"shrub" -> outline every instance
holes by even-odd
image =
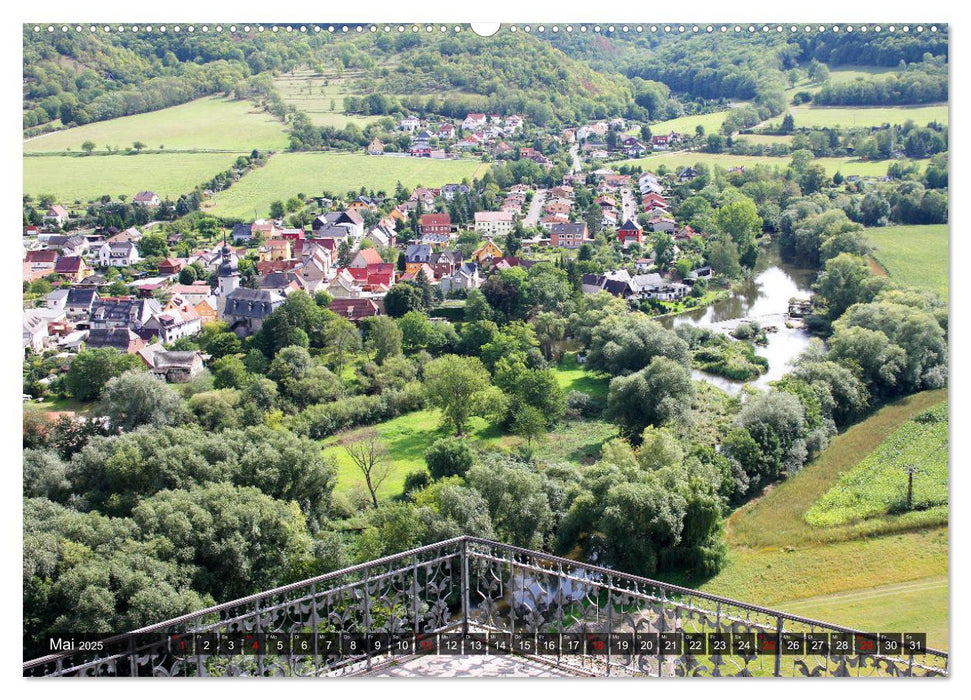
[[[423,454],[431,476],[436,479],[455,475],[463,477],[474,464],[474,455],[467,443],[460,439],[452,437],[445,437],[434,442]]]

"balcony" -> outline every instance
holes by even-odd
[[[24,676],[315,676],[642,676],[665,677],[708,676],[947,676],[948,654],[935,650],[887,652],[884,647],[812,650],[810,645],[788,654],[745,652],[735,648],[644,654],[624,640],[714,634],[726,639],[774,640],[773,644],[795,637],[875,639],[866,633],[538,552],[467,536],[419,548],[257,594],[111,638],[100,651],[69,651],[24,662]],[[232,640],[258,640],[259,653],[237,646]],[[405,651],[391,649],[389,642],[401,642]]]

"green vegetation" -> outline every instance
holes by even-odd
[[[554,370],[558,384],[564,392],[578,391],[597,398],[603,398],[607,395],[609,379],[606,375],[598,375],[584,370],[582,366],[577,363],[576,353],[566,353]]]
[[[152,190],[162,199],[176,199],[230,167],[236,159],[235,155],[222,153],[195,154],[156,154],[93,156],[39,156],[23,158],[24,192],[35,195],[52,194],[56,201],[71,202],[77,201],[84,202],[107,195],[117,198],[120,194],[130,198],[139,191]]]
[[[433,160],[425,158],[368,156],[361,154],[327,153],[281,153],[272,157],[265,166],[244,178],[225,193],[221,193],[214,204],[205,208],[206,213],[224,217],[258,218],[268,216],[271,202],[279,200],[285,201],[300,192],[312,195],[327,191],[337,193],[365,188],[392,193],[399,181],[409,188],[420,184],[429,187],[439,187],[444,184],[473,178],[487,166],[478,161],[466,160]]]
[[[710,373],[738,381],[750,381],[764,374],[768,369],[768,360],[756,354],[754,347],[747,342],[733,341],[724,335],[715,333],[692,347],[692,367]]]
[[[811,105],[800,105],[787,108],[794,118],[796,128],[829,127],[862,127],[881,126],[885,124],[902,124],[909,120],[921,126],[931,122],[948,124],[948,105],[944,103],[931,105],[884,107],[863,106],[849,107],[826,107]],[[781,124],[781,117],[775,117],[759,125],[776,128]]]
[[[887,271],[893,279],[903,284],[932,291],[946,299],[948,295],[948,225],[894,226],[867,229],[866,234],[874,249],[873,256]]]
[[[657,135],[666,134],[673,131],[683,134],[694,135],[698,126],[702,127],[705,133],[718,133],[728,114],[728,110],[679,117],[650,124],[651,133]]]
[[[225,151],[237,153],[248,153],[252,150],[282,150],[287,146],[288,138],[280,121],[248,100],[234,100],[216,97],[207,97],[184,104],[155,111],[99,122],[51,133],[28,139],[24,144],[24,153],[61,153],[66,151],[81,152],[81,146],[86,140],[95,143],[94,154],[105,152],[109,148],[123,152],[132,148],[134,142],[140,141],[146,144],[146,150],[185,151]]]
[[[774,607],[796,615],[817,619],[836,621],[841,625],[867,631],[905,632],[917,629],[927,634],[928,647],[944,650],[948,648],[949,589],[947,575],[926,578],[776,603]]]
[[[821,528],[811,526],[805,520],[805,514],[838,480],[841,474],[853,465],[859,464],[896,430],[922,412],[947,398],[947,391],[943,389],[918,393],[889,405],[835,437],[817,459],[793,477],[773,488],[760,498],[737,510],[732,516],[729,524],[730,542],[737,547],[756,549],[811,545],[850,540],[882,533],[906,530],[924,526],[919,520],[903,515],[887,516],[870,522]]]
[[[904,515],[886,516],[863,523],[814,528],[804,517],[814,504],[837,484],[848,466],[862,463],[903,426],[928,409],[946,404],[946,389],[918,393],[890,405],[835,437],[819,457],[796,475],[734,512],[725,527],[729,552],[725,568],[700,586],[702,590],[731,597],[757,599],[769,606],[858,628],[890,631],[927,630],[930,644],[946,647],[947,612],[946,577],[948,569],[947,529],[940,527],[940,513],[927,520]],[[898,586],[901,593],[914,593],[905,599],[913,604],[888,604],[886,599]],[[928,595],[918,595],[928,581]]]
[[[841,476],[837,483],[808,510],[805,517],[807,522],[815,528],[846,524],[880,516],[935,508],[946,523],[948,495],[948,433],[947,402],[923,412],[899,428],[865,459]]]
[[[282,100],[307,115],[313,125],[341,128],[348,124],[353,123],[363,129],[367,124],[372,123],[374,119],[344,113],[344,97],[355,93],[352,82],[362,76],[360,71],[351,70],[340,73],[334,72],[319,73],[305,69],[292,71],[275,77],[273,83]]]
[[[739,156],[721,153],[683,152],[681,153],[660,153],[638,159],[620,161],[617,166],[638,166],[645,170],[656,170],[661,164],[672,170],[687,167],[702,163],[727,169],[740,166],[748,168],[760,165],[784,169],[789,167],[790,157],[752,156]],[[812,163],[821,165],[830,176],[839,171],[843,176],[854,175],[875,177],[887,175],[888,165],[902,161],[863,161],[850,157],[816,158]],[[916,165],[920,168],[921,162],[916,160]]]

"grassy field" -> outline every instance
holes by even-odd
[[[96,144],[96,152],[105,151],[108,145],[121,150],[130,149],[134,141],[142,141],[149,150],[218,150],[247,153],[255,148],[263,150],[281,150],[288,145],[288,137],[281,122],[248,101],[209,97],[165,109],[86,125],[40,136],[24,142],[24,153],[58,152],[71,151],[80,153],[82,144],[89,140]]]
[[[906,508],[908,477],[903,469],[913,467],[921,470],[913,478],[913,508],[923,510],[942,505],[946,506],[948,499],[948,436],[947,403],[943,402],[919,417],[928,416],[933,422],[912,420],[900,427],[872,453],[840,477],[836,484],[807,511],[806,519],[809,524],[819,527],[839,525],[901,511]]]
[[[800,614],[808,614],[833,623],[887,631],[927,631],[931,645],[946,646],[947,594],[938,584],[933,595],[916,595],[879,607],[880,588],[923,580],[945,581],[948,570],[948,531],[936,521],[921,521],[923,513],[875,518],[870,521],[824,528],[812,527],[803,518],[810,507],[837,482],[843,472],[862,461],[895,431],[919,413],[947,399],[946,389],[919,393],[886,407],[836,437],[820,456],[792,478],[769,489],[763,495],[734,512],[726,524],[726,537],[729,547],[728,562],[721,572],[699,586],[703,590]],[[827,608],[821,597],[833,596],[833,605]]]
[[[912,120],[918,125],[922,126],[934,121],[944,124],[948,123],[948,104],[937,104],[887,107],[826,107],[809,104],[794,106],[790,105],[787,109],[793,115],[795,127],[859,127],[880,126],[887,123],[894,124],[901,124],[908,120]],[[779,126],[784,115],[779,115],[764,122],[759,126]]]
[[[231,166],[237,156],[229,153],[214,153],[184,154],[159,154],[84,156],[40,156],[23,158],[23,192],[31,195],[52,194],[59,200],[67,204],[77,201],[85,202],[106,194],[115,197],[122,193],[130,198],[143,189],[153,191],[163,199],[184,194]]]
[[[789,145],[792,140],[792,135],[752,134],[739,134],[735,140],[740,142],[742,141],[754,144],[758,144],[766,146],[781,145]]]
[[[681,152],[656,154],[642,158],[622,161],[612,164],[618,167],[623,164],[638,165],[646,170],[655,169],[662,163],[672,170],[678,167],[693,166],[700,162],[727,169],[738,166],[751,167],[758,165],[786,168],[791,160],[787,157],[753,156],[739,156],[728,154],[716,154],[697,152]],[[818,158],[814,162],[823,165],[828,175],[832,175],[839,171],[842,175],[885,176],[890,161],[862,161],[848,158]]]
[[[878,76],[885,76],[897,72],[897,67],[872,66],[842,65],[842,66],[831,68],[829,81],[835,84],[840,84],[850,82],[859,78],[869,79]]]
[[[425,158],[368,156],[363,154],[331,153],[281,153],[273,156],[267,164],[246,176],[207,207],[207,211],[218,216],[244,218],[266,216],[273,201],[287,199],[301,192],[311,196],[327,191],[340,193],[365,187],[378,191],[393,192],[398,181],[411,188],[417,185],[437,187],[450,182],[457,183],[481,173],[487,165],[475,160],[434,160]]]
[[[892,278],[904,284],[934,291],[947,300],[948,294],[948,228],[947,224],[917,226],[896,226],[867,229],[867,236],[875,249],[873,256]]]
[[[584,370],[582,366],[576,363],[576,353],[566,353],[554,370],[559,386],[566,393],[577,391],[585,393],[591,396],[601,398],[606,397],[609,386],[609,376],[599,376]]]
[[[814,619],[838,620],[841,625],[867,631],[921,631],[927,634],[929,647],[941,649],[948,649],[948,580],[946,576],[934,576],[929,578],[783,602],[774,606],[790,613]],[[888,609],[897,611],[893,623],[894,629],[886,629]]]
[[[728,110],[717,112],[682,117],[650,124],[652,134],[657,135],[670,133],[672,131],[693,136],[698,125],[702,126],[707,134],[718,133],[728,113]]]
[[[387,451],[387,456],[392,466],[389,475],[378,491],[379,499],[395,496],[402,492],[405,478],[411,472],[425,470],[424,451],[437,439],[450,433],[440,427],[440,412],[436,409],[428,409],[400,416],[373,426]],[[589,465],[599,459],[602,443],[617,436],[616,426],[600,421],[565,421],[533,447],[536,459],[554,461],[569,461]],[[341,439],[353,438],[355,430],[322,441],[325,456],[334,458],[338,467],[337,490],[345,492],[364,488],[364,478],[340,444]],[[502,430],[480,418],[472,418],[466,439],[475,450],[515,450],[524,443],[519,437],[502,434]]]

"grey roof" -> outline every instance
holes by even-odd
[[[128,348],[131,342],[138,337],[134,332],[127,328],[115,328],[113,329],[93,329],[89,331],[86,341],[87,347],[92,348],[113,348],[125,352]]]
[[[407,246],[405,253],[406,262],[426,262],[430,260],[432,250],[430,245],[426,244],[411,244]]]
[[[563,223],[553,224],[551,228],[551,233],[561,234],[582,234],[586,229],[586,224],[581,222],[582,223]]]
[[[72,288],[67,291],[66,305],[71,306],[90,307],[98,298],[97,290],[93,288]]]
[[[264,289],[251,289],[240,286],[226,297],[225,315],[230,316],[249,318],[264,318],[270,315],[274,309],[284,301],[284,297],[272,291]]]
[[[122,323],[129,325],[140,326],[153,313],[159,313],[161,309],[155,300],[147,299],[134,299],[100,298],[93,302],[91,313],[91,322],[105,322]]]
[[[233,240],[250,240],[252,237],[252,224],[236,223],[233,228],[231,235]]]

